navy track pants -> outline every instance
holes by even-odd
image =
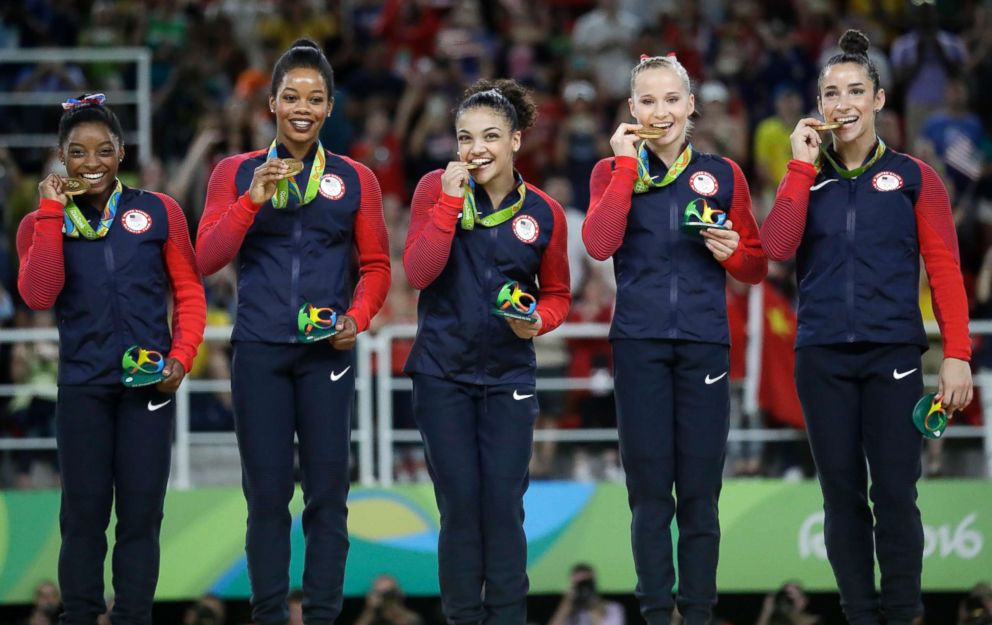
[[[98,616],[107,611],[104,596],[104,563],[108,547],[106,537],[112,507],[116,514],[115,539],[112,562],[115,601],[110,619],[116,625],[143,625],[151,623],[152,605],[158,578],[160,554],[159,537],[170,466],[175,407],[174,396],[161,393],[152,386],[131,389],[121,386],[96,385],[82,386],[59,386],[56,410],[56,433],[62,484],[60,523],[62,542],[57,569],[64,610],[59,621],[66,625],[95,625]]]
[[[505,385],[483,386],[455,382],[422,374],[413,375],[413,412],[424,441],[429,471],[432,477],[441,521],[438,550],[439,577],[443,612],[452,624],[521,625],[526,624],[526,596],[529,586],[526,570],[527,545],[523,527],[523,497],[529,482],[529,465],[538,405],[533,385]]]
[[[615,390],[621,455],[625,471],[632,518],[631,534],[634,560],[638,581],[635,592],[648,625],[669,624],[676,603],[687,625],[700,625],[709,622],[717,599],[716,576],[720,536],[718,505],[729,425],[729,349],[726,345],[685,341],[613,339]],[[671,530],[673,516],[678,524],[678,591],[673,601],[672,590],[676,582]]]
[[[826,551],[836,578],[845,615],[852,625],[878,625],[883,614],[890,625],[909,623],[922,612],[921,591],[922,556],[924,540],[921,516],[917,504],[916,483],[921,474],[921,435],[911,422],[912,409],[922,394],[921,349],[914,345],[856,343],[840,345],[802,347],[796,351],[796,382],[807,425],[809,439],[824,499]],[[874,564],[876,555],[881,573],[881,593],[876,592]]]
[[[232,385],[236,429],[242,465],[242,483],[248,507],[246,550],[251,588],[252,619],[260,625],[287,622],[288,616],[291,514],[288,507],[294,493],[294,433],[299,440],[299,462],[305,506],[301,521],[306,544],[303,580],[303,613],[307,625],[332,624],[342,609],[344,572],[348,549],[347,512],[351,415],[355,388],[353,351],[336,351],[325,341],[312,344],[279,344],[235,342],[232,366]]]

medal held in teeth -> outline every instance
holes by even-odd
[[[658,139],[664,135],[664,131],[661,129],[653,127],[643,127],[632,132],[640,138],[650,140]]]
[[[856,121],[856,118],[844,118],[840,120],[826,121],[810,126],[813,129],[819,132],[826,131],[835,130]]]
[[[470,161],[465,162],[465,168],[471,171],[488,164],[492,161],[488,159],[475,159]]]

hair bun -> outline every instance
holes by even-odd
[[[317,50],[321,50],[321,47],[317,43],[310,39],[305,38],[301,38],[292,43],[288,48],[291,49],[300,47],[305,48],[312,48]]]
[[[849,29],[843,34],[839,40],[839,46],[844,53],[866,55],[870,45],[870,40],[861,30]]]

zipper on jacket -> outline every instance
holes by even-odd
[[[676,192],[672,184],[667,191],[670,195],[669,208],[669,216],[671,260],[671,273],[669,293],[670,315],[670,321],[668,335],[673,339],[678,337],[678,317],[677,313],[678,297],[678,252],[677,247],[679,240],[679,219]]]
[[[105,265],[110,282],[110,299],[111,307],[115,322],[115,326],[118,331],[114,333],[117,345],[117,352],[122,355],[128,346],[123,344],[121,340],[124,336],[123,327],[118,299],[119,297],[117,289],[115,270],[115,260],[112,245],[105,237],[103,241],[104,247],[104,255]]]
[[[302,214],[303,206],[300,206],[295,213],[293,228],[293,246],[291,258],[290,313],[287,318],[295,320],[298,312],[300,303],[299,300],[300,260],[300,245],[302,237]],[[294,343],[299,342],[295,331],[290,330],[290,342]]]
[[[497,226],[486,229],[489,236],[489,243],[486,255],[486,269],[484,274],[482,303],[483,305],[481,313],[486,321],[483,327],[489,324],[491,315],[490,310],[492,303],[488,300],[489,295],[488,286],[491,282],[494,262],[497,237]],[[485,384],[487,375],[486,366],[488,359],[490,333],[483,331],[481,357],[478,368],[479,374],[478,384]]]
[[[849,194],[847,206],[846,227],[847,236],[846,263],[846,290],[847,324],[848,328],[847,342],[854,342],[856,337],[855,330],[855,265],[856,243],[855,239],[856,219],[855,201],[857,178],[848,181],[849,187]]]

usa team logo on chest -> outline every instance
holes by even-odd
[[[125,212],[121,219],[122,224],[127,231],[133,234],[141,234],[148,231],[152,224],[152,217],[147,213],[138,209],[132,209]]]
[[[320,179],[319,191],[324,197],[330,200],[338,200],[345,194],[346,188],[344,181],[340,177],[335,174],[326,174]]]
[[[884,171],[875,175],[872,180],[873,187],[878,191],[884,192],[896,190],[903,186],[903,179],[896,173],[889,171]]]
[[[512,223],[512,231],[517,238],[524,243],[531,244],[537,240],[539,233],[539,226],[535,219],[529,215],[522,215],[515,218]]]
[[[700,171],[691,175],[689,179],[689,186],[694,192],[702,196],[710,197],[715,195],[719,189],[719,185],[715,177],[707,171]]]

